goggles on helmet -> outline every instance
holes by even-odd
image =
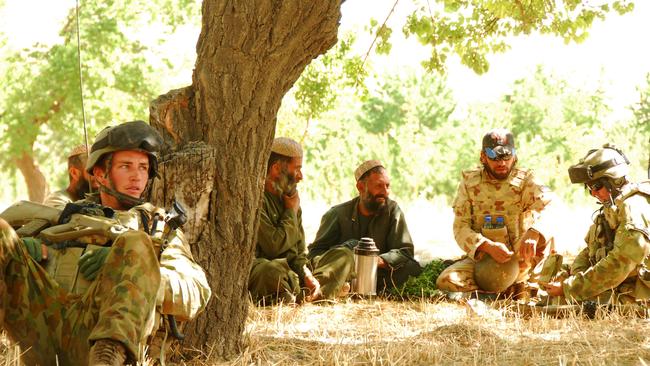
[[[611,159],[601,163],[593,166],[591,165],[578,164],[571,166],[568,170],[569,176],[572,183],[586,183],[593,180],[594,174],[602,170],[608,169],[615,166],[624,163],[616,159]]]
[[[156,133],[152,133],[153,129],[149,125],[142,121],[133,121],[111,128],[108,132],[105,137],[95,142],[92,146],[93,151],[99,150],[110,146],[119,149],[138,149],[155,154],[160,148],[162,141],[160,135]]]
[[[511,159],[515,154],[515,148],[509,148],[502,146],[497,146],[493,148],[488,147],[484,148],[485,155],[491,160],[495,161],[504,160],[506,161]]]

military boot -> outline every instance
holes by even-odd
[[[122,343],[109,339],[102,339],[95,342],[95,344],[91,347],[89,357],[89,366],[123,366],[126,360],[126,350]]]

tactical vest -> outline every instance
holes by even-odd
[[[487,215],[493,220],[497,217],[502,217],[508,233],[503,235],[509,239],[506,244],[511,248],[523,233],[533,224],[534,219],[531,212],[526,210],[522,195],[525,184],[532,177],[532,173],[528,169],[520,168],[514,168],[508,179],[503,181],[485,180],[482,174],[483,169],[478,169],[465,172],[465,182],[467,189],[468,199],[471,203],[472,215],[472,231],[483,232],[483,228]]]

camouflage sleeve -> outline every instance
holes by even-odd
[[[309,257],[312,258],[316,256],[321,255],[334,246],[341,244],[340,239],[341,234],[338,224],[338,215],[335,209],[331,207],[323,216],[317,233],[313,243],[309,244]]]
[[[591,265],[589,258],[589,248],[583,248],[575,258],[571,265],[570,274],[574,274],[586,271]]]
[[[297,250],[296,246],[300,240],[304,240],[304,236],[298,214],[290,209],[286,209],[279,213],[280,217],[276,224],[273,220],[267,204],[260,212],[260,220],[257,243],[258,247],[267,259],[274,259],[283,255],[292,250]]]
[[[573,275],[565,281],[563,287],[564,293],[567,298],[573,298],[580,301],[591,298],[622,283],[628,276],[643,260],[650,252],[650,237],[638,228],[639,217],[643,217],[639,205],[630,205],[627,199],[618,208],[619,224],[615,236],[613,249],[602,259],[585,271]]]
[[[191,319],[204,309],[211,295],[211,291],[204,271],[194,260],[190,251],[188,243],[180,230],[176,230],[168,236],[168,245],[163,251],[160,259],[161,285],[158,296],[158,305],[162,314],[171,314],[183,321]]]
[[[531,171],[525,183],[522,192],[522,196],[524,212],[524,217],[530,219],[530,227],[541,234],[546,241],[550,240],[552,231],[553,224],[550,220],[548,210],[554,199],[554,195],[548,187],[539,183]]]
[[[483,235],[477,232],[472,229],[472,208],[471,203],[468,198],[467,189],[464,181],[461,181],[458,187],[456,196],[453,203],[454,218],[453,229],[454,236],[457,243],[467,254],[469,258],[474,258],[476,249],[487,240]]]

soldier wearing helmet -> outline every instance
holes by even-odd
[[[6,315],[3,326],[10,338],[22,346],[22,362],[29,365],[79,365],[120,365],[142,361],[146,343],[157,337],[150,337],[158,328],[167,326],[160,317],[172,315],[181,320],[191,320],[205,307],[211,292],[204,272],[194,260],[182,232],[165,221],[166,211],[140,200],[147,183],[157,174],[157,153],[163,138],[150,126],[140,120],[103,129],[92,146],[87,168],[97,179],[101,190],[87,199],[67,204],[53,233],[64,233],[68,239],[57,241],[43,229],[36,237],[20,238],[7,222],[0,220],[0,294],[12,307],[3,309]],[[47,244],[48,255],[41,249]]]
[[[636,184],[629,181],[629,162],[621,150],[610,144],[606,144],[601,148],[592,150],[576,164],[570,167],[568,171],[571,182],[575,184],[584,184],[592,196],[596,198],[601,206],[585,238],[587,246],[578,254],[570,268],[570,276],[562,281],[553,282],[547,285],[547,292],[553,296],[561,296],[575,301],[592,300],[614,303],[626,303],[650,298],[650,180]]]
[[[513,134],[505,129],[494,129],[484,135],[480,155],[481,168],[463,171],[453,206],[455,217],[453,227],[456,242],[467,255],[444,270],[437,279],[437,287],[443,291],[465,293],[476,291],[499,293],[504,292],[515,297],[526,297],[528,293],[526,286],[530,271],[547,253],[546,248],[552,240],[552,235],[545,218],[547,209],[553,196],[549,189],[536,180],[531,170],[516,167],[517,155]]]

